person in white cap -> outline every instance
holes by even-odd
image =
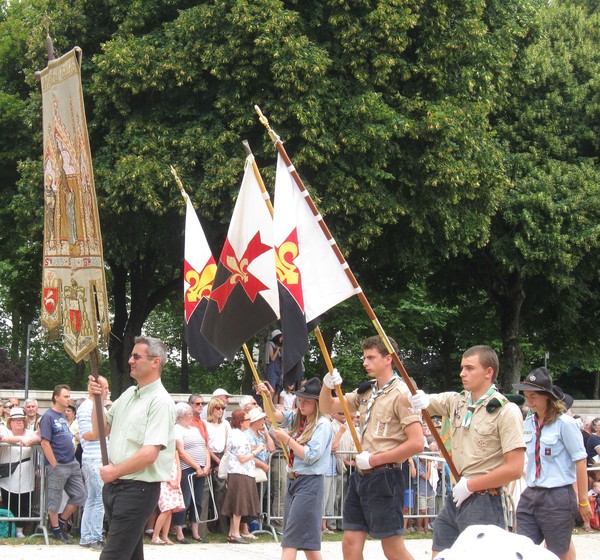
[[[275,443],[265,426],[266,413],[258,406],[253,406],[249,403],[251,409],[243,408],[250,419],[250,424],[245,433],[253,447],[257,447],[261,444],[265,447],[255,455],[255,465],[256,469],[260,469],[266,473],[269,471],[269,454],[275,452]],[[241,530],[241,537],[247,539],[255,539],[258,538],[251,534],[247,527],[247,523],[242,523]],[[257,490],[259,498],[259,502],[262,504],[261,485],[257,480]],[[263,486],[262,492],[265,491]]]
[[[212,392],[212,397],[218,397],[223,400],[224,400],[226,404],[229,404],[230,399],[232,395],[228,393],[225,389],[221,388],[219,388]]]
[[[31,446],[40,443],[40,437],[37,432],[26,427],[26,416],[22,408],[13,407],[10,412],[7,425],[0,428],[0,441],[7,444],[14,444],[0,447],[0,464],[7,468],[8,472],[2,474],[0,481],[0,490],[4,507],[8,508],[15,517],[28,517],[30,513],[30,505],[32,501],[32,494],[35,488],[35,465],[32,460],[32,451]],[[23,529],[23,522],[18,522],[16,529],[16,538],[24,538]]]
[[[221,400],[226,406],[224,412],[223,419],[230,419],[231,417],[232,411],[228,410],[227,407],[229,405],[232,395],[222,388],[218,388],[212,393],[212,398],[217,398]]]

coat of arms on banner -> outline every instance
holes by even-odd
[[[81,50],[77,47],[57,60],[51,60],[46,68],[39,73],[42,89],[44,140],[43,184],[44,188],[44,249],[41,323],[56,337],[61,330],[66,351],[77,362],[97,348],[100,334],[104,343],[109,331],[109,323],[101,237],[91,159],[82,94],[80,68]]]

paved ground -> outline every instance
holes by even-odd
[[[221,543],[162,546],[145,545],[145,560],[156,560],[175,559],[183,555],[196,559],[221,558],[225,560],[279,560],[281,553],[280,545],[271,541],[265,542],[261,542],[244,545],[236,545]],[[54,545],[48,546],[38,544],[20,545],[0,546],[0,559],[5,560],[29,560],[40,558],[47,560],[68,560],[72,559],[83,560],[97,558],[100,553],[87,550],[77,546]],[[600,533],[590,534],[574,535],[574,540],[577,551],[577,560],[598,560],[600,556]],[[407,540],[407,547],[416,560],[430,560],[431,539]],[[324,542],[322,551],[324,560],[343,560],[341,542]],[[364,557],[367,560],[385,559],[378,541],[367,541]],[[305,554],[300,553],[297,559],[302,560]]]

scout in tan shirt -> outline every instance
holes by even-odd
[[[519,408],[496,390],[494,384],[499,368],[499,362],[495,351],[490,346],[476,346],[467,350],[462,356],[460,377],[465,390],[461,393],[451,392],[428,396],[420,390],[414,395],[403,396],[403,401],[415,408],[426,409],[429,414],[445,416],[451,420],[452,459],[461,478],[447,498],[443,509],[436,519],[434,524],[433,557],[440,551],[451,547],[465,527],[476,524],[488,524],[506,528],[501,497],[503,485],[522,477],[524,462],[523,420]]]
[[[413,558],[405,547],[403,536],[404,532],[403,503],[405,487],[400,464],[410,457],[423,451],[423,435],[420,414],[401,402],[402,393],[409,392],[405,383],[394,373],[392,356],[378,335],[365,340],[362,344],[364,369],[374,381],[344,397],[351,412],[360,412],[363,451],[356,458],[357,469],[350,477],[348,492],[344,503],[343,526],[344,530],[343,549],[345,560],[362,560],[364,545],[367,535],[381,540],[384,553],[387,558],[409,560]],[[340,412],[342,408],[338,398],[332,397],[332,389],[343,382],[338,371],[325,375],[320,396],[321,411],[328,413]],[[389,339],[396,352],[397,348],[395,341]]]

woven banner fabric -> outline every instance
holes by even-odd
[[[48,67],[38,73],[41,82],[43,110],[43,141],[44,231],[41,320],[43,326],[50,331],[51,336],[58,337],[61,332],[65,349],[76,363],[106,342],[110,330],[101,236],[88,135],[83,100],[81,81],[81,50],[76,47],[65,55],[49,62]]]

